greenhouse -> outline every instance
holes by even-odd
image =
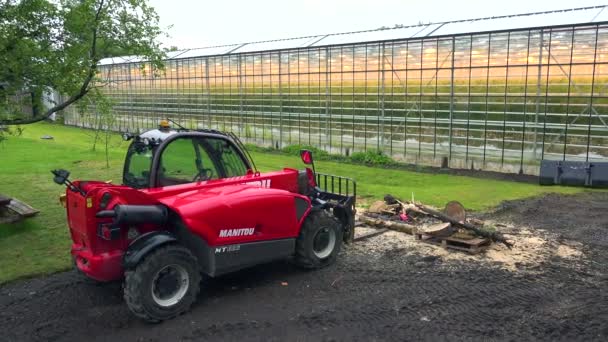
[[[590,161],[608,161],[608,10],[603,6],[568,10],[401,26],[364,31],[237,44],[169,52],[164,72],[152,73],[146,63],[135,58],[115,58],[102,61],[99,74],[112,105],[112,122],[104,121],[93,104],[86,108],[72,109],[64,114],[66,124],[88,127],[107,124],[120,131],[137,131],[156,126],[160,118],[170,118],[184,127],[215,129],[234,132],[247,142],[280,148],[290,145],[310,145],[338,154],[349,154],[358,151],[381,151],[399,161],[427,165],[438,165],[447,161],[449,166],[537,174],[540,161],[544,159]]]

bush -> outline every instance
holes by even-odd
[[[251,144],[245,144],[247,149],[252,152],[275,153],[282,153],[295,156],[299,156],[301,150],[306,149],[312,152],[315,160],[323,160],[341,162],[363,164],[373,166],[393,166],[399,164],[381,151],[373,150],[362,152],[354,152],[350,157],[342,155],[331,154],[326,151],[310,145],[301,145],[299,144],[289,145],[279,150],[277,150],[271,147],[261,147]]]
[[[18,137],[22,135],[25,129],[20,126],[15,127],[17,128],[12,129],[8,126],[0,126],[0,143],[1,143],[6,140],[8,140],[8,136],[14,136]]]
[[[352,154],[350,158],[352,162],[364,164],[369,165],[379,165],[383,166],[388,165],[393,165],[397,163],[394,160],[385,154],[381,151],[367,151],[365,152],[356,152]]]
[[[249,143],[245,143],[244,145],[246,149],[250,152],[267,152],[268,148],[263,147],[253,144]]]

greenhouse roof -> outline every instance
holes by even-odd
[[[360,31],[309,36],[206,47],[188,49],[169,52],[167,58],[171,59],[244,53],[263,51],[314,47],[402,39],[411,39],[476,33],[513,30],[554,26],[562,26],[591,23],[608,22],[608,5],[597,6],[529,13],[450,21],[434,23],[422,23],[414,25],[397,25],[393,27],[382,27],[377,29]],[[100,61],[100,65],[128,63],[142,61],[137,56],[107,58]]]

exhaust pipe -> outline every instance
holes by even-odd
[[[147,223],[162,225],[166,223],[168,218],[168,209],[163,205],[116,205],[113,210],[107,210],[99,211],[95,216],[99,218],[114,218],[114,224],[119,225],[135,225]]]

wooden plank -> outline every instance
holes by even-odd
[[[8,197],[1,194],[0,195],[0,206],[3,206],[9,204],[11,202],[11,198]]]
[[[474,246],[478,246],[487,243],[488,239],[482,238],[465,239],[461,239],[449,237],[446,238],[446,240],[454,242],[461,243]]]
[[[11,202],[5,207],[23,217],[31,217],[39,213],[39,210],[35,209],[27,204],[16,199],[12,199]]]
[[[23,217],[6,208],[7,207],[0,206],[0,224],[9,224],[14,223],[19,221],[24,218]]]
[[[23,219],[21,216],[17,215],[13,215],[13,216],[0,217],[0,224],[11,224],[19,221]]]
[[[491,244],[491,240],[484,238],[477,238],[469,240],[465,240],[452,238],[448,237],[444,238],[440,237],[436,237],[421,233],[416,232],[415,235],[416,240],[440,246],[446,249],[450,249],[462,251],[466,252],[470,254],[477,254],[487,249]]]

